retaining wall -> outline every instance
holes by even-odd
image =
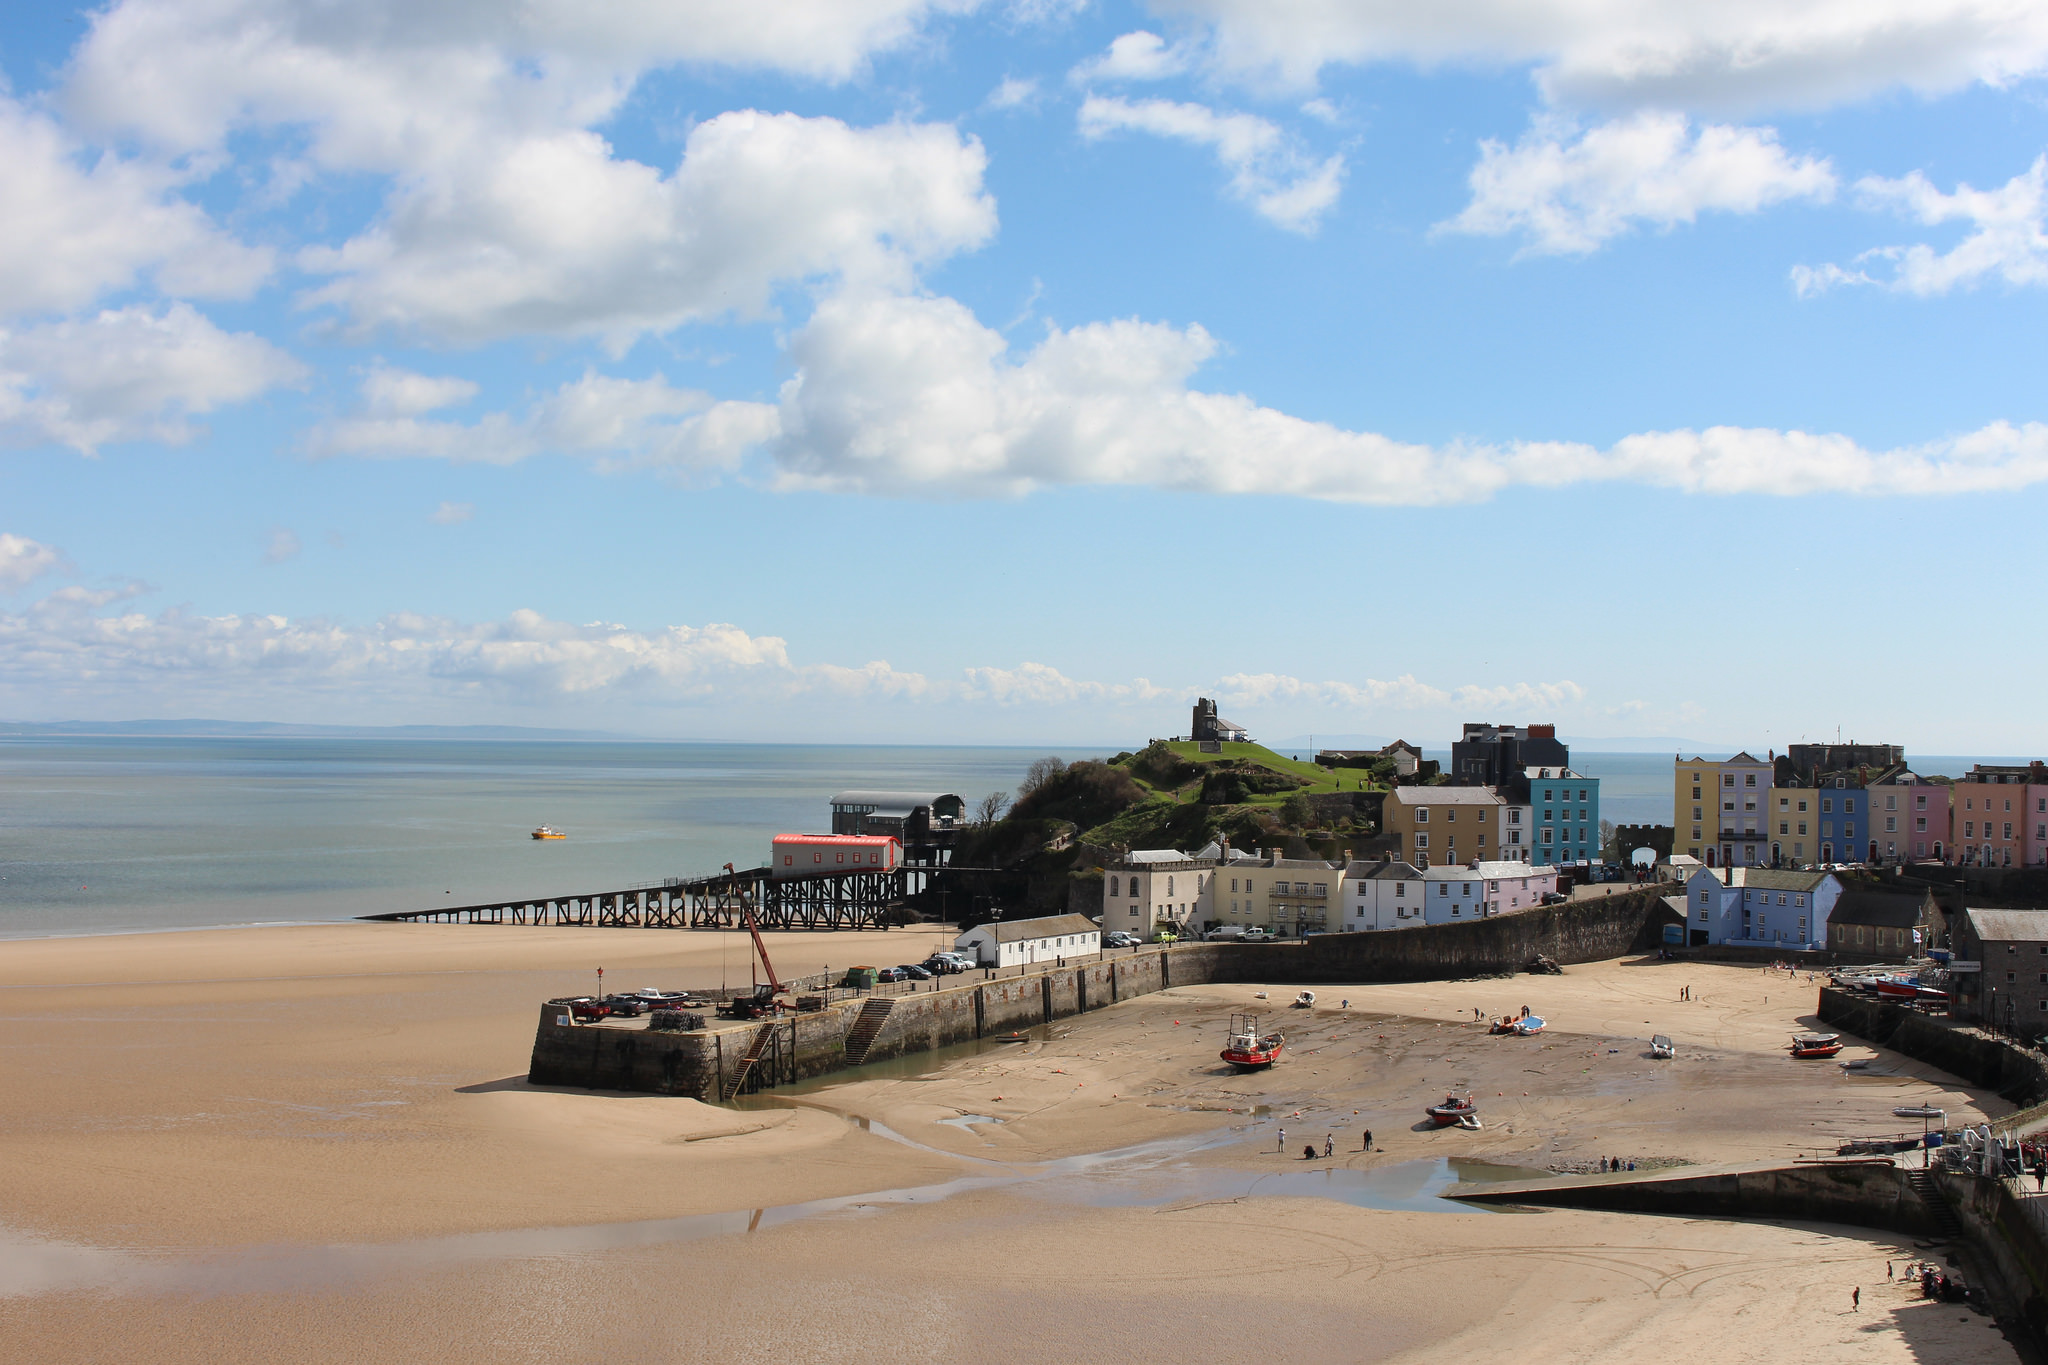
[[[1936,1234],[1936,1221],[1903,1172],[1888,1161],[1819,1163],[1782,1168],[1754,1169],[1539,1185],[1514,1185],[1459,1194],[1459,1199],[1508,1204],[1572,1207],[1624,1212],[1834,1222],[1923,1236]]]
[[[1982,1088],[1992,1089],[2017,1104],[2028,1105],[2048,1098],[2048,1062],[2040,1054],[1974,1028],[1856,993],[1825,987],[1819,991],[1818,1017],[1835,1028],[1926,1062]]]

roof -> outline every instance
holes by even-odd
[[[1420,870],[1408,863],[1396,860],[1355,860],[1346,865],[1343,877],[1348,880],[1403,880],[1416,879],[1421,876]]]
[[[1833,879],[1830,873],[1783,869],[1749,868],[1744,870],[1747,875],[1744,884],[1752,888],[1779,891],[1813,892],[1826,882]]]
[[[1921,923],[1927,900],[1926,894],[1916,896],[1908,893],[1846,890],[1838,899],[1829,916],[1830,924],[1854,924],[1887,927],[1912,927]]]
[[[1540,780],[1562,780],[1595,781],[1599,780],[1572,769],[1540,765],[1524,766],[1523,772],[1525,777]]]
[[[2048,942],[2048,910],[2001,910],[1966,908],[1963,914],[1973,934],[1979,941],[2005,941]]]
[[[1151,864],[1192,861],[1195,856],[1175,849],[1155,849],[1153,850],[1131,850],[1123,856],[1122,861],[1127,864]]]
[[[1435,786],[1431,787],[1398,787],[1387,793],[1386,799],[1406,805],[1430,806],[1447,805],[1500,805],[1505,804],[1500,796],[1490,788],[1465,786]]]
[[[908,813],[917,807],[931,807],[947,799],[964,804],[964,800],[957,794],[946,792],[917,792],[874,790],[849,790],[834,795],[831,799],[832,806],[857,805],[874,807],[877,813]]]
[[[1699,859],[1687,854],[1673,854],[1660,861],[1660,865],[1675,867],[1702,867],[1706,866]]]
[[[1426,880],[1496,880],[1537,876],[1555,878],[1555,868],[1516,861],[1481,861],[1476,868],[1469,864],[1451,864],[1432,867],[1417,874]]]
[[[1261,865],[1279,870],[1337,871],[1343,868],[1343,864],[1324,860],[1306,859],[1291,859],[1274,856],[1264,860]]]
[[[1051,937],[1099,932],[1099,925],[1079,913],[1024,920],[1002,921],[976,927],[995,929],[997,942],[1004,943]]]
[[[1737,754],[1722,762],[1728,764],[1745,763],[1762,767],[1770,765],[1761,760],[1756,759],[1745,751]]]
[[[849,835],[785,833],[772,836],[771,845],[795,844],[810,845],[874,847],[900,842],[892,835]]]

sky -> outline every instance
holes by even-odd
[[[750,0],[528,0],[118,0],[100,9],[9,6],[0,40],[0,720],[204,718],[359,724],[517,724],[693,738],[1128,745],[1184,731],[1197,695],[1258,735],[1351,734],[1443,742],[1465,721],[1552,722],[1578,742],[1668,736],[1757,750],[1836,735],[1946,753],[2048,750],[2042,593],[2047,525],[2048,6],[2016,0],[1443,0]]]

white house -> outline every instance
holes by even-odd
[[[1828,918],[1843,888],[1833,874],[1737,866],[1699,869],[1686,881],[1687,941],[1692,946],[1731,944],[1796,949],[1817,949],[1826,945]]]
[[[1557,871],[1519,861],[1491,861],[1429,868],[1419,873],[1424,894],[1424,921],[1431,925],[1462,922],[1525,909],[1541,904],[1543,896],[1556,890]]]
[[[1331,928],[1343,932],[1373,931],[1417,926],[1424,923],[1424,887],[1421,870],[1408,863],[1385,858],[1371,861],[1352,861],[1345,869],[1341,886],[1341,922]]]
[[[1191,923],[1200,924],[1213,907],[1204,903],[1224,852],[1213,844],[1192,855],[1174,849],[1133,850],[1104,870],[1103,931],[1125,930],[1146,937],[1163,928],[1182,934]]]
[[[972,954],[983,967],[1011,967],[1100,952],[1102,930],[1085,916],[1070,914],[1025,920],[1007,921],[981,925],[957,935],[955,950]]]

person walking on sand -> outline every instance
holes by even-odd
[[[1860,1311],[1860,1286],[1852,1288],[1852,1311]]]
[[[1278,1140],[1276,1151],[1284,1154],[1286,1147],[1286,1136],[1284,1126],[1278,1129]]]
[[[1326,1138],[1324,1146],[1324,1157],[1329,1158],[1333,1156],[1334,1152],[1334,1145],[1333,1134],[1326,1134]]]

